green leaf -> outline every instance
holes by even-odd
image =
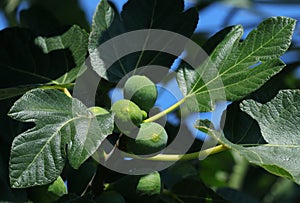
[[[89,51],[93,70],[99,75],[109,81],[113,82],[117,82],[128,73],[140,67],[148,65],[161,65],[165,67],[170,67],[176,58],[168,54],[156,51],[143,50],[147,43],[152,43],[145,40],[144,44],[138,52],[129,54],[120,59],[116,60],[114,64],[109,64],[109,59],[116,58],[120,55],[117,51],[123,51],[121,50],[116,50],[117,45],[115,41],[111,42],[114,47],[112,51],[102,50],[97,48],[103,43],[121,34],[132,31],[146,29],[155,29],[168,30],[189,37],[191,36],[198,22],[198,13],[196,9],[192,8],[184,12],[184,5],[182,0],[166,0],[162,1],[156,0],[141,1],[137,0],[129,0],[124,6],[120,16],[113,6],[104,0],[99,3],[93,18],[92,29],[90,36]],[[173,38],[166,42],[166,44],[175,43]],[[132,45],[128,41],[128,49]],[[126,46],[121,49],[126,50]],[[168,12],[164,12],[167,8]]]
[[[47,38],[39,37],[35,39],[35,43],[42,48],[43,52],[47,54],[55,50],[68,49],[71,51],[75,63],[75,67],[66,67],[67,69],[65,74],[52,82],[55,84],[64,84],[73,82],[78,76],[80,70],[84,64],[87,51],[88,35],[85,30],[82,29],[76,25],[74,25],[66,32],[60,36],[53,37]]]
[[[94,50],[98,48],[98,46],[106,39],[101,39],[101,37],[105,37],[105,38],[109,39],[109,36],[106,35],[114,34],[109,29],[113,23],[113,22],[118,15],[115,10],[106,0],[102,0],[98,5],[95,12],[93,17],[92,28],[89,38],[89,50],[90,54]],[[114,30],[112,30],[116,32],[118,31]]]
[[[52,88],[57,89],[67,88],[73,86],[73,84],[63,84],[59,85],[47,84],[30,84],[28,85],[22,85],[14,87],[0,89],[0,100],[3,100],[15,97],[23,94],[30,90],[35,88],[50,89]]]
[[[59,176],[53,183],[41,186],[36,186],[29,189],[28,190],[28,195],[31,201],[32,200],[34,202],[38,202],[49,203],[53,202],[60,198],[62,196],[66,194],[67,194],[67,189],[65,184],[61,177]]]
[[[59,1],[61,0],[43,1],[36,0],[32,0],[29,2],[30,8],[42,8],[39,10],[46,10],[55,16],[60,25],[73,25],[75,24],[87,30],[89,30],[89,24],[86,19],[85,13],[82,8],[80,2],[77,0]],[[43,16],[35,15],[36,18],[41,18],[43,19],[32,19],[31,17],[30,25],[35,28],[37,28],[31,25],[34,25],[36,21],[40,23],[40,20],[44,23],[47,22],[46,20],[48,16]],[[51,26],[55,26],[52,23]]]
[[[298,145],[299,143],[298,138],[299,140],[300,122],[300,90],[281,90],[274,99],[269,102],[265,104],[258,103],[253,100],[249,100],[243,101],[241,105],[241,109],[248,114],[258,122],[262,134],[265,140],[269,143],[281,145]]]
[[[71,166],[77,169],[82,163],[94,153],[106,136],[112,132],[113,126],[113,119],[111,114],[100,115],[96,118],[92,112],[77,99],[67,97],[66,95],[59,91],[51,89],[41,90],[43,89],[35,89],[26,93],[14,104],[9,113],[12,118],[24,122],[34,122],[37,126],[22,133],[15,138],[12,145],[10,161],[10,182],[13,187],[27,187],[46,184],[55,180],[60,174],[64,166],[66,155],[71,165]]]
[[[78,196],[72,193],[68,194],[67,194],[61,197],[61,198],[54,202],[57,203],[95,203],[96,201],[94,199],[93,195],[90,193],[88,193],[82,196]]]
[[[84,63],[87,50],[88,34],[77,26],[74,26],[60,36],[47,38],[37,37],[27,29],[13,28],[7,29],[0,32],[0,100],[17,96],[23,94],[27,91],[34,88],[46,85],[56,84],[57,85],[68,85],[75,80],[79,73],[79,71]],[[77,40],[75,44],[73,40]]]
[[[226,111],[223,112],[223,119],[221,120],[225,120],[225,124],[223,130],[225,136],[229,141],[234,143],[237,144],[264,144],[266,143],[261,134],[260,129],[257,122],[247,114],[239,109],[239,102],[234,102],[228,106],[226,110]]]
[[[69,193],[73,193],[79,195],[83,194],[85,190],[88,186],[95,175],[96,171],[96,164],[90,161],[86,161],[80,166],[78,170],[72,170],[69,174],[67,179],[68,185],[68,191]]]
[[[9,88],[6,88],[0,89],[0,100],[4,100],[10,98],[17,97],[15,96],[21,95],[34,88],[36,88],[40,86],[41,85],[24,85],[26,86],[21,86]]]
[[[217,190],[217,193],[225,199],[232,203],[241,203],[239,202],[248,203],[259,203],[260,201],[255,198],[254,197],[240,191],[234,190],[236,189],[228,188],[222,188]]]
[[[300,119],[300,90],[281,90],[274,99],[267,103],[263,104],[250,100],[243,101],[240,108],[247,113],[257,121],[261,130],[262,136],[266,140],[267,144],[250,147],[244,147],[241,145],[234,144],[228,141],[221,132],[211,130],[210,134],[217,139],[223,144],[232,149],[239,152],[243,156],[251,163],[262,167],[271,173],[275,174],[275,175],[291,179],[298,184],[300,184],[300,171],[299,173],[300,160],[298,155],[300,152],[299,139],[300,125],[299,127]]]
[[[257,122],[251,116],[244,112],[239,108],[240,101],[236,101],[238,102],[234,102],[227,107],[226,111],[224,111],[222,120],[225,120],[225,124],[223,129],[225,137],[230,141],[236,144],[264,144],[265,142],[262,136]],[[276,96],[279,90],[291,88],[287,83],[289,77],[294,77],[290,75],[292,75],[296,68],[296,64],[287,64],[287,67],[282,70],[281,72],[274,76],[269,80],[260,88],[246,97],[248,99],[252,99],[261,103],[265,103],[269,101]]]
[[[0,146],[0,155],[1,153],[0,160],[0,187],[1,191],[0,198],[0,202],[27,202],[28,200],[27,193],[25,189],[14,189],[10,187],[9,180],[8,163],[10,151],[10,144],[7,143],[7,139],[6,142],[1,141]],[[1,140],[5,140],[2,138],[0,138]],[[6,136],[9,134],[5,134]]]
[[[243,34],[243,30],[241,26],[237,26],[231,27],[231,31],[226,30],[216,34],[210,41],[223,39],[210,54],[210,61],[205,61],[205,63],[195,70],[185,63],[181,64],[177,76],[178,83],[183,93],[187,100],[188,108],[193,111],[211,111],[214,107],[215,100],[226,100],[233,101],[241,99],[250,93],[256,90],[274,75],[281,71],[285,64],[279,58],[290,46],[292,34],[294,29],[296,20],[285,17],[273,17],[264,21],[254,30],[253,30],[243,42],[239,42]],[[210,45],[205,45],[206,49],[211,49]],[[212,67],[216,67],[215,71]]]
[[[100,195],[95,199],[96,203],[126,203],[126,202],[123,196],[120,194],[114,191],[106,191],[102,193],[100,194],[102,195]]]
[[[67,189],[65,184],[64,183],[63,179],[59,176],[54,182],[54,183],[51,184],[48,188],[48,192],[50,192],[60,197],[64,195],[65,194],[67,194]]]
[[[184,179],[189,177],[198,175],[198,173],[195,167],[192,163],[188,162],[178,162],[167,169],[161,172],[162,174],[162,180],[165,186],[170,189],[177,183],[183,180]]]
[[[217,194],[210,188],[205,185],[197,176],[193,176],[182,180],[173,187],[171,191],[174,193],[181,202],[195,203],[208,202],[223,202],[225,203],[229,202],[227,201]]]
[[[209,157],[201,161],[200,167],[199,170],[199,175],[201,179],[206,185],[210,187],[217,188],[228,186],[228,181],[233,171],[233,169],[235,165],[234,159],[231,152],[229,151],[224,151],[226,152],[219,153]]]
[[[65,51],[61,51],[53,52],[47,55],[43,53],[41,49],[33,42],[37,36],[28,30],[19,28],[9,28],[4,30],[0,31],[0,85],[1,88],[15,87],[13,86],[32,84],[49,83],[55,78],[59,76],[64,73],[64,67],[66,64],[66,58],[69,57],[67,52],[64,56],[57,55]]]

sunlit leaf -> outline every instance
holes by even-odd
[[[300,119],[300,90],[281,90],[273,100],[265,104],[258,103],[253,100],[246,100],[242,102],[241,109],[247,113],[258,122],[262,135],[267,144],[248,145],[240,145],[234,144],[228,141],[223,134],[219,131],[208,130],[210,135],[229,148],[236,151],[246,158],[251,163],[262,167],[269,172],[282,177],[290,179],[299,184],[300,184],[300,170],[299,172],[300,160],[298,155],[300,152],[299,138],[300,126],[299,127]]]
[[[22,133],[15,138],[12,145],[10,163],[10,182],[13,187],[26,187],[46,184],[55,180],[61,173],[65,162],[65,158],[68,157],[70,163],[74,168],[78,168],[82,163],[94,153],[106,136],[112,132],[113,126],[112,114],[107,114],[96,117],[79,100],[68,97],[60,91],[49,89],[44,90],[36,89],[26,93],[14,104],[9,113],[12,118],[24,122],[34,122],[37,126]],[[101,129],[99,124],[101,122]]]
[[[243,30],[241,26],[236,26],[232,27],[230,32],[227,30],[216,34],[210,41],[223,39],[215,48],[210,55],[210,61],[206,61],[199,68],[195,69],[183,62],[178,71],[178,82],[181,89],[187,100],[188,108],[193,111],[209,111],[213,109],[215,100],[227,100],[234,101],[242,98],[261,87],[271,77],[279,72],[285,65],[279,58],[290,46],[292,34],[295,26],[295,20],[287,17],[273,17],[264,21],[254,30],[253,30],[243,42],[239,42],[243,34]]]

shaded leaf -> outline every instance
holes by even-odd
[[[74,193],[78,195],[82,195],[84,191],[87,187],[88,185],[91,181],[96,172],[96,165],[92,162],[86,161],[88,162],[85,162],[80,166],[78,170],[72,170],[70,173],[68,179],[67,177],[68,187],[68,192],[70,193]]]
[[[31,89],[42,86],[46,84],[54,84],[67,85],[76,79],[80,69],[84,63],[87,49],[88,34],[77,26],[73,26],[72,28],[60,36],[48,38],[37,37],[29,31],[25,29],[15,28],[7,29],[0,32],[0,89],[0,99],[5,99],[20,95]],[[73,40],[78,41],[75,44]]]
[[[112,114],[106,114],[97,119],[79,100],[70,98],[61,92],[56,90],[48,89],[46,90],[36,89],[26,93],[14,104],[9,113],[12,118],[24,122],[34,122],[37,126],[17,136],[14,140],[12,145],[10,163],[10,182],[13,187],[26,187],[46,184],[55,180],[61,173],[64,166],[66,155],[72,167],[77,168],[90,156],[94,153],[106,136],[112,132],[113,124]],[[100,128],[99,122],[104,123]],[[66,153],[66,144],[68,144]],[[36,146],[33,149],[32,145]]]
[[[180,162],[173,165],[167,169],[163,171],[162,172],[162,179],[167,188],[170,189],[177,183],[181,181],[186,178],[193,176],[196,176],[198,173],[195,167],[189,162]]]
[[[211,189],[204,185],[201,180],[197,177],[190,177],[181,181],[174,186],[171,191],[181,200],[184,202],[195,203],[214,202],[222,202],[226,203],[227,201],[217,194]]]
[[[227,107],[226,111],[223,112],[223,118],[220,120],[225,120],[224,128],[223,129],[225,137],[230,141],[236,144],[261,144],[266,143],[263,138],[260,131],[258,124],[251,116],[244,112],[239,108],[240,101],[236,101],[238,102],[234,102]],[[248,99],[252,99],[261,103],[265,103],[269,101],[276,96],[279,90],[284,89],[293,88],[287,84],[287,79],[292,77],[294,70],[297,66],[297,63],[293,64],[289,64],[279,73],[266,82],[263,86],[256,91],[245,97]]]
[[[65,67],[67,68],[64,75],[55,80],[53,83],[58,84],[72,83],[78,76],[80,70],[84,64],[87,51],[88,35],[85,31],[78,26],[74,25],[66,32],[60,36],[48,38],[39,37],[35,39],[35,43],[42,48],[43,52],[47,54],[55,50],[68,49],[72,52],[72,55],[75,63],[75,67]]]
[[[227,151],[228,152],[224,152],[216,154],[205,159],[200,162],[199,176],[200,176],[202,181],[208,186],[211,187],[224,187],[228,185],[228,182],[231,174],[232,174],[235,163],[233,158],[231,152]]]
[[[165,53],[161,50],[154,51],[146,50],[147,45],[152,43],[150,38],[156,38],[149,31],[145,37],[140,36],[141,40],[134,44],[129,41],[138,39],[123,39],[121,48],[117,40],[111,41],[112,51],[97,49],[100,45],[118,35],[132,31],[146,29],[155,29],[168,30],[189,37],[191,36],[196,26],[198,19],[198,11],[194,8],[184,11],[184,5],[182,0],[167,0],[163,1],[155,0],[144,1],[130,0],[124,6],[120,16],[113,6],[106,1],[101,1],[97,8],[96,12],[93,19],[92,30],[90,36],[89,51],[91,58],[92,69],[99,75],[109,81],[113,82],[117,82],[128,73],[140,67],[148,65],[160,65],[169,68],[172,64],[176,57],[170,55]],[[138,47],[137,53],[131,53],[121,58],[122,51],[131,50],[133,45]],[[170,44],[175,43],[174,39],[168,39],[163,43],[170,47]],[[168,12],[163,11],[168,7]]]
[[[266,143],[264,139],[261,134],[260,129],[257,122],[247,114],[239,109],[239,102],[234,102],[228,106],[226,110],[226,114],[223,114],[223,119],[225,120],[225,124],[223,129],[225,137],[231,142],[235,143],[236,144],[264,144]],[[226,118],[224,118],[224,115],[226,115]]]
[[[44,54],[40,48],[34,43],[36,36],[26,29],[16,28],[8,28],[0,32],[0,88],[4,88],[13,87],[20,85],[34,84],[47,83],[52,82],[56,78],[63,74],[66,66],[66,61],[72,64],[71,59],[69,62],[70,56],[71,58],[70,52],[66,52],[62,50],[53,52],[49,54]]]
[[[59,176],[53,183],[46,185],[41,186],[37,186],[33,187],[28,190],[29,197],[31,201],[36,202],[50,203],[55,201],[65,194],[67,194],[67,189],[65,184],[61,177]]]
[[[89,25],[86,19],[85,14],[80,5],[78,0],[71,0],[65,1],[55,0],[47,1],[31,0],[30,2],[30,6],[33,7],[40,7],[51,12],[60,23],[62,25],[73,25],[75,24],[87,30],[89,30]],[[44,19],[48,18],[45,16],[38,16]]]
[[[10,88],[6,88],[0,89],[0,100],[2,100],[15,97],[19,95],[21,95],[30,90],[34,88],[36,88],[40,86],[41,85],[26,85],[24,86],[14,87]]]
[[[126,202],[123,196],[120,194],[114,191],[107,191],[102,193],[100,194],[102,195],[100,195],[95,199],[96,203],[126,203]]]
[[[241,203],[239,202],[248,203],[259,203],[260,201],[251,196],[240,191],[235,190],[230,188],[222,188],[217,190],[217,193],[225,199],[231,202],[232,203]]]
[[[94,199],[93,201],[93,196],[91,194],[87,194],[83,196],[78,196],[72,193],[68,194],[67,194],[63,196],[59,199],[54,203],[95,203]]]
[[[38,6],[31,6],[30,8],[21,10],[20,13],[20,26],[28,28],[33,31],[39,35],[44,36],[51,36],[56,35],[59,33],[61,33],[67,28],[61,24],[58,19],[54,16],[52,12],[41,6],[36,5]]]
[[[290,179],[300,185],[300,175],[299,170],[300,160],[298,154],[300,153],[299,140],[299,133],[300,129],[299,125],[300,121],[300,90],[281,90],[274,99],[267,103],[263,104],[250,100],[243,101],[240,108],[247,113],[257,121],[261,130],[262,135],[268,144],[263,144],[251,147],[244,147],[241,145],[234,144],[228,141],[221,132],[209,130],[209,134],[226,146],[238,152],[251,163],[262,167],[269,172],[282,177]]]
[[[15,97],[23,94],[32,89],[36,88],[49,89],[53,88],[54,89],[58,89],[67,88],[73,86],[73,84],[63,84],[59,85],[49,84],[30,84],[26,85],[22,85],[14,87],[0,89],[0,100],[3,100]]]
[[[210,58],[203,63],[200,67],[195,70],[185,63],[181,64],[177,75],[177,79],[180,87],[187,100],[188,108],[193,111],[211,111],[214,107],[215,100],[227,100],[234,101],[242,98],[261,87],[271,77],[279,72],[285,65],[279,58],[290,46],[292,34],[295,26],[295,20],[287,17],[273,17],[264,21],[254,30],[253,30],[243,42],[239,42],[243,33],[242,26],[236,26],[232,27],[230,32],[227,30],[215,35],[211,41],[215,40],[223,39],[210,55]],[[223,33],[228,33],[224,38]]]

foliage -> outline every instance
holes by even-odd
[[[174,104],[158,113],[151,109],[156,99],[162,96],[156,88],[161,81],[151,81],[142,76],[136,81],[131,80],[135,75],[147,75],[137,70],[141,67],[155,65],[171,68],[176,56],[153,50],[143,50],[121,57],[110,67],[105,58],[117,53],[108,53],[97,47],[115,37],[132,31],[144,29],[158,29],[171,31],[192,39],[201,5],[185,10],[183,0],[151,0],[147,1],[129,0],[119,14],[112,2],[101,0],[97,6],[90,30],[76,1],[71,3],[30,1],[30,7],[20,13],[20,26],[0,30],[0,125],[2,130],[0,134],[0,167],[1,201],[22,202],[26,201],[41,202],[181,202],[270,202],[276,198],[281,202],[299,198],[300,182],[299,166],[300,94],[296,80],[287,69],[298,65],[286,64],[280,57],[290,48],[296,20],[288,17],[272,17],[264,20],[243,39],[243,25],[226,27],[208,39],[202,46],[209,56],[195,69],[183,59],[174,74],[183,97]],[[180,128],[187,128],[183,122],[175,124],[167,120],[163,130],[161,124],[165,115],[175,112],[176,120],[184,117],[186,112],[211,112],[220,100],[231,101],[222,117],[221,129],[215,128],[210,120],[198,120],[194,127],[210,136],[209,140],[219,143],[207,149],[206,141],[196,139],[186,154],[164,153],[164,146],[170,146]],[[149,160],[158,165],[169,161],[179,161],[166,169],[148,174],[131,175],[121,174],[100,164],[99,160],[113,160],[117,155],[118,148],[128,159]],[[96,90],[98,99],[93,107],[71,95],[77,81],[88,71],[93,71],[102,78]],[[130,81],[130,95],[138,95],[139,87],[151,84],[151,94],[143,89],[141,98],[130,100],[131,96],[125,95],[126,100],[120,100],[111,105],[111,101],[107,101],[107,94],[125,81]],[[6,1],[0,1],[1,8],[12,17],[14,12],[9,13]],[[61,8],[69,3],[74,11],[72,15]],[[170,38],[165,43],[176,44],[176,39]],[[204,160],[198,159],[213,154]],[[42,11],[50,15],[44,17]],[[126,135],[136,136],[128,139]],[[169,77],[167,71],[164,79]],[[18,23],[12,20],[10,24]],[[251,178],[254,173],[257,178]]]

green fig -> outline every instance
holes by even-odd
[[[124,86],[124,98],[132,101],[137,104],[140,108],[148,112],[154,105],[157,97],[157,90],[155,84],[148,78],[146,76],[134,75],[129,78],[126,82]]]
[[[143,114],[141,110],[136,104],[129,100],[123,99],[116,102],[112,105],[111,110],[115,115],[115,120],[116,128],[123,133],[128,135],[132,130],[138,128],[135,126],[137,126],[142,122],[143,118]]]
[[[122,195],[127,201],[128,202],[136,202],[151,203],[158,202],[158,198],[161,192],[161,186],[162,188],[160,174],[156,171],[146,175],[141,176],[139,175],[128,175],[112,183],[108,188],[108,190],[116,191]]]
[[[128,151],[138,155],[143,155],[155,153],[160,151],[166,147],[168,136],[165,130],[160,124],[152,122],[148,122],[150,123],[142,123],[138,132],[135,138],[136,139],[129,138],[127,144],[127,149]]]
[[[146,111],[142,110],[143,118],[144,119],[148,118],[146,117],[148,116]]]
[[[93,106],[95,107],[90,107],[89,110],[96,116],[107,114],[109,113],[107,110],[101,107]]]

